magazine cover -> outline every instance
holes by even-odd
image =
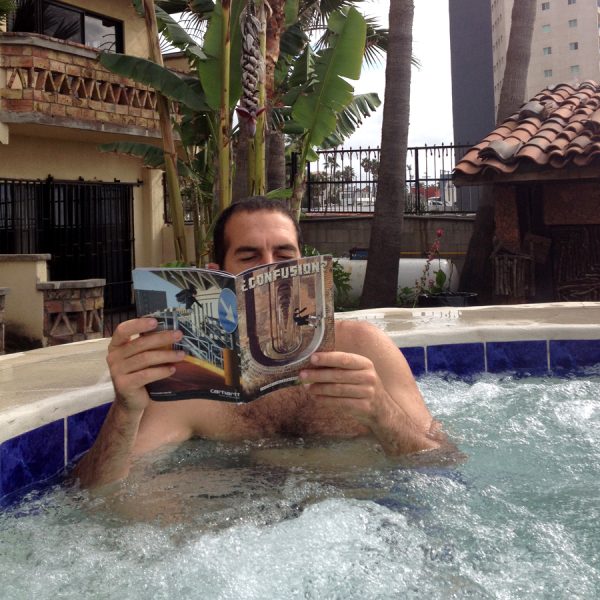
[[[148,390],[153,400],[177,400],[189,398],[210,398],[244,403],[283,386],[295,385],[300,370],[309,364],[309,357],[315,350],[325,351],[334,349],[333,274],[331,256],[313,256],[252,268],[236,276],[219,271],[196,268],[154,268],[133,270],[133,279],[138,316],[154,316],[159,322],[159,329],[180,329],[184,337],[174,348],[186,352],[185,360],[176,365],[176,372],[170,377],[149,385]]]

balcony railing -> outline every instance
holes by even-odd
[[[98,51],[75,43],[62,41],[31,33],[0,33],[0,123],[36,123],[46,125],[148,136],[159,136],[159,127],[155,92],[148,87],[114,74],[106,69],[97,61]]]

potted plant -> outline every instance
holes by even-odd
[[[441,307],[445,306],[460,307],[473,305],[478,294],[471,292],[454,292],[450,289],[455,266],[452,265],[449,277],[441,268],[440,246],[444,231],[440,227],[436,232],[436,238],[429,250],[426,261],[420,278],[416,280],[414,288],[403,288],[400,292],[399,303],[404,306],[409,305],[423,307]],[[438,269],[434,270],[436,259]]]

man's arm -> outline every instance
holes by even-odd
[[[360,422],[369,428],[389,455],[397,455],[438,448],[446,441],[431,416],[425,404],[403,355],[382,331],[364,322],[343,321],[336,324],[336,352],[315,353],[310,359],[314,368],[304,370],[301,376],[310,394],[321,402],[341,405]]]
[[[142,318],[121,323],[116,329],[108,349],[107,361],[116,393],[116,397],[98,436],[94,444],[74,469],[73,476],[79,479],[82,486],[99,486],[123,478],[128,474],[132,459],[135,454],[141,422],[150,400],[144,385],[170,376],[174,370],[173,364],[183,359],[183,353],[167,349],[175,342],[181,339],[181,331],[166,331],[144,335],[140,334],[153,332],[157,325],[157,320],[150,318]],[[160,445],[161,441],[156,439],[156,445]]]

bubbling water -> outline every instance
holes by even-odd
[[[370,441],[290,441],[278,443],[229,444],[195,441],[144,459],[127,481],[100,495],[62,486],[37,494],[0,516],[0,596],[8,598],[261,598],[551,598],[560,597],[596,598],[600,591],[600,450],[600,379],[519,379],[486,375],[474,384],[436,377],[424,377],[418,382],[431,408],[467,457],[465,462],[453,466],[390,460]]]

